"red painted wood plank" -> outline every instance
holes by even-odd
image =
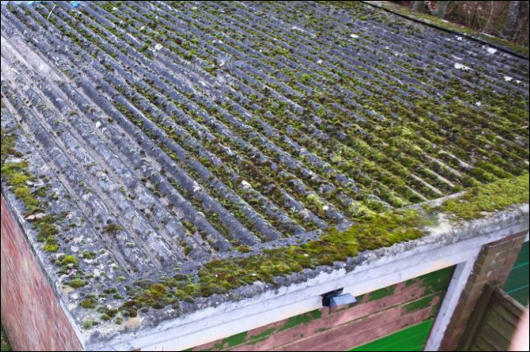
[[[274,349],[284,351],[292,350],[307,351],[322,351],[345,350],[374,340],[399,330],[410,325],[416,324],[427,319],[432,316],[434,307],[430,306],[411,313],[406,314],[401,307],[392,309],[370,316],[365,319],[340,326],[336,328]]]
[[[248,350],[267,350],[298,340],[303,336],[308,337],[324,330],[333,328],[386,310],[392,307],[400,305],[420,298],[425,295],[425,289],[419,281],[411,285],[407,286],[404,282],[397,284],[393,295],[388,296],[375,301],[368,301],[368,295],[365,295],[360,303],[353,307],[326,314],[329,310],[328,308],[321,309],[322,317],[313,321],[308,324],[303,324],[285,331],[274,332],[268,339],[252,344],[245,344],[235,349]],[[248,332],[248,336],[256,335],[270,328],[281,328],[288,320],[283,321],[265,326]],[[219,342],[218,341],[198,347],[197,350],[206,349],[214,347]],[[371,340],[364,340],[363,342],[368,342]]]

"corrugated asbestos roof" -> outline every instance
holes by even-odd
[[[195,284],[197,270],[213,259],[256,255],[266,248],[283,247],[312,240],[329,227],[347,228],[355,218],[450,195],[467,187],[521,174],[528,166],[528,61],[477,42],[399,18],[360,3],[344,5],[298,2],[83,2],[76,9],[67,2],[44,2],[31,5],[6,5],[2,7],[2,178],[6,195],[18,213],[25,230],[76,319],[89,329],[94,322],[115,321],[122,314],[104,307],[97,318],[89,308],[124,301],[136,287],[147,288],[149,298],[164,297],[168,287],[154,283],[177,274],[186,278],[181,291]],[[188,301],[155,302],[154,307],[173,306],[172,316],[201,308],[188,297]]]

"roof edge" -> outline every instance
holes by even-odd
[[[529,191],[529,174],[525,174],[477,186],[443,200],[408,208],[394,210],[383,213],[375,213],[367,209],[355,221],[349,228],[343,231],[331,228],[319,238],[305,243],[264,251],[256,256],[214,260],[204,265],[198,272],[199,282],[193,285],[193,293],[188,294],[196,298],[208,297],[212,303],[228,301],[234,292],[239,297],[248,297],[270,289],[286,286],[294,282],[301,282],[341,263],[355,262],[366,252],[381,248],[387,248],[397,243],[406,243],[427,236],[435,231],[450,229],[471,220],[487,217],[518,204],[527,203]],[[151,291],[159,288],[165,292],[173,285],[171,279],[167,279],[132,295],[124,305],[123,309],[137,309],[139,304],[152,296]],[[263,287],[252,288],[255,282],[260,282]]]
[[[462,262],[483,245],[529,229],[529,204],[523,204],[497,213],[490,217],[469,221],[456,228],[451,227],[444,223],[432,228],[430,235],[412,241],[399,243],[392,246],[364,252],[355,258],[350,258],[343,267],[323,271],[305,282],[296,283],[274,290],[268,290],[254,297],[238,302],[225,302],[216,307],[211,307],[162,323],[155,327],[145,328],[138,332],[123,333],[107,341],[94,341],[86,345],[89,350],[100,350],[147,349],[151,350],[176,349],[185,349],[220,339],[261,326],[285,319],[291,316],[304,313],[321,307],[321,294],[340,288],[344,288],[344,292],[359,295]]]
[[[450,22],[444,23],[444,20],[428,14],[423,14],[405,10],[397,7],[398,5],[391,4],[385,1],[361,1],[368,5],[391,13],[410,20],[419,23],[450,33],[457,34],[473,40],[490,46],[499,50],[523,59],[529,59],[529,48],[524,47],[498,37],[488,35]]]

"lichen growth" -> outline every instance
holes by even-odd
[[[103,230],[106,233],[114,234],[125,229],[120,225],[115,223],[111,223],[107,225],[106,225]]]

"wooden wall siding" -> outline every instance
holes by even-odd
[[[454,266],[391,286],[357,297],[358,302],[343,308],[335,310],[323,308],[296,316],[224,339],[194,348],[194,350],[344,350],[370,342],[391,334],[402,329],[422,322],[435,316],[453,272]]]
[[[529,243],[527,240],[523,245],[515,263],[504,286],[504,290],[511,296],[524,305],[528,305],[529,295]]]
[[[469,319],[475,311],[476,305],[483,292],[484,288],[487,284],[503,285],[506,281],[515,262],[526,235],[526,231],[520,233],[514,234],[503,239],[489,244],[482,247],[481,251],[474,265],[472,273],[468,280],[457,305],[440,346],[440,350],[447,351],[452,351],[457,349],[466,335],[465,332],[469,325]]]
[[[462,350],[485,351],[504,351],[508,350],[513,335],[524,311],[524,306],[507,294],[500,288],[494,288],[487,286],[477,305],[475,312],[471,318],[469,327],[465,334],[466,338],[461,346]]]
[[[435,318],[432,318],[420,323],[406,328],[390,335],[364,345],[352,349],[349,351],[423,351]]]
[[[2,323],[9,337],[13,350],[81,350],[82,346],[75,332],[71,326],[50,284],[35,257],[24,234],[8,208],[2,195],[1,200],[1,315]]]

